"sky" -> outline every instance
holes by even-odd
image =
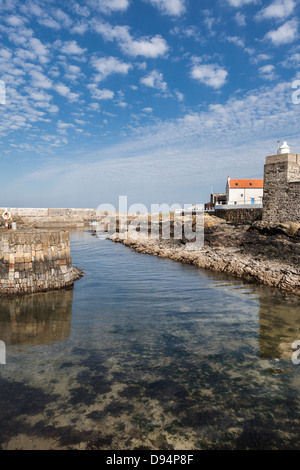
[[[129,204],[189,204],[208,202],[211,190],[224,193],[227,178],[262,178],[266,155],[276,154],[277,141],[287,140],[292,152],[300,153],[299,119],[300,113],[300,99],[292,99],[300,88],[299,0],[97,0],[73,1],[0,0],[0,133],[1,207],[95,207],[108,202],[117,208],[119,195],[127,195]]]

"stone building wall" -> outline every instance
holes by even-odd
[[[0,295],[8,295],[29,293],[60,289],[60,288],[72,286],[75,280],[80,278],[82,274],[80,270],[72,266],[69,239],[69,233],[65,231],[51,232],[28,232],[3,231],[0,235]]]
[[[300,223],[300,154],[284,154],[282,155],[267,156],[264,171],[264,185],[263,208],[263,221],[273,223],[282,223],[295,222]]]

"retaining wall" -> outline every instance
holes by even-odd
[[[215,209],[214,215],[223,219],[229,222],[236,223],[246,224],[255,222],[262,219],[262,214],[263,208],[253,208],[255,209],[247,208],[235,208],[227,209]]]

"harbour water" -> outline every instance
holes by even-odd
[[[121,245],[99,239],[91,232],[70,232],[72,263],[84,270],[85,276],[75,284],[74,290],[64,290],[0,300],[0,339],[6,344],[6,364],[0,365],[0,443],[2,449],[236,449],[299,449],[300,399],[300,365],[293,364],[291,344],[300,338],[300,300],[294,296],[172,261],[135,253]]]

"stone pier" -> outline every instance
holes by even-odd
[[[58,289],[73,286],[75,280],[79,279],[83,274],[79,269],[72,266],[69,238],[69,233],[65,231],[50,232],[48,231],[40,231],[36,232],[24,231],[17,232],[11,231],[3,231],[0,235],[0,295],[12,295],[39,292]]]

